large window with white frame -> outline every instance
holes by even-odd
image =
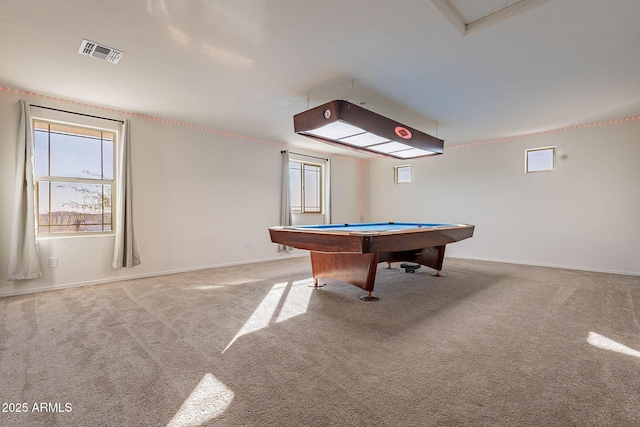
[[[293,213],[323,213],[323,165],[294,160],[289,161],[291,209]]]
[[[73,235],[95,233],[112,233],[114,229],[112,214],[115,184],[114,180],[116,132],[112,130],[95,128],[72,124],[39,119],[33,120],[35,157],[34,162],[36,181],[37,225],[38,236]]]

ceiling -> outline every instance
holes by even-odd
[[[350,156],[355,154],[293,134],[293,114],[335,99],[343,99],[445,140],[445,147],[637,115],[640,111],[640,2],[636,0],[524,0],[188,0],[1,0],[0,5],[0,85],[205,127],[244,136]],[[84,38],[125,52],[117,65],[77,53]]]

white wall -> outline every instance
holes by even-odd
[[[134,189],[134,222],[142,264],[131,269],[112,270],[111,266],[113,236],[60,237],[39,239],[42,277],[37,280],[6,282],[8,264],[14,191],[15,147],[19,109],[17,103],[21,95],[4,91],[0,95],[0,296],[79,284],[102,282],[120,278],[135,277],[280,258],[276,245],[269,241],[268,227],[279,224],[281,175],[281,145],[255,142],[162,122],[22,95],[28,102],[84,113],[131,120],[133,185]],[[357,222],[359,218],[359,196],[358,161],[342,158],[332,158],[333,181],[341,183],[333,191],[333,218],[340,222]],[[51,269],[48,265],[48,257],[58,257],[59,267]]]
[[[406,221],[471,223],[476,225],[474,238],[447,246],[448,256],[633,274],[640,274],[640,121],[632,121],[589,127],[445,150],[444,155],[407,162],[380,159],[368,161],[366,167],[366,221]],[[524,173],[524,149],[557,145],[559,152],[556,172]],[[414,183],[394,185],[393,165],[412,164]]]
[[[448,256],[636,274],[640,274],[640,166],[640,120],[445,150],[442,156],[412,161],[414,183],[398,185],[393,184],[393,166],[408,162],[378,159],[365,162],[365,221],[406,221],[463,222],[476,224],[475,237],[447,247]],[[131,119],[135,224],[142,264],[132,269],[112,270],[111,263],[113,237],[101,236],[39,239],[43,277],[36,281],[6,282],[14,191],[15,155],[19,98],[42,105],[99,115],[103,111],[77,105],[0,91],[0,296],[82,284],[279,258],[283,256],[269,240],[267,228],[279,223],[280,166],[282,145],[259,143],[166,123],[110,112],[101,115]],[[332,156],[332,222],[360,222],[360,161]],[[557,145],[561,153],[554,173],[524,174],[524,149],[529,148]],[[59,257],[59,268],[49,269],[47,258]]]

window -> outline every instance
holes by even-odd
[[[394,169],[395,183],[397,184],[404,183],[408,183],[412,182],[412,172],[411,165],[404,165],[400,166],[395,166]]]
[[[38,235],[97,233],[109,233],[113,231],[112,208],[114,181],[114,142],[116,138],[116,132],[36,119],[34,125],[36,192],[38,219]]]
[[[526,150],[525,167],[525,173],[544,171],[555,171],[555,147],[543,147],[545,148],[528,149]]]
[[[290,161],[289,165],[290,177],[290,192],[292,213],[322,213],[322,190],[323,174],[322,165],[296,161]]]

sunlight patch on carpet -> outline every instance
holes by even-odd
[[[226,286],[216,285],[197,285],[199,286],[194,286],[193,289],[204,290],[220,289],[225,287]]]
[[[224,412],[231,403],[234,397],[234,393],[211,374],[207,373],[184,402],[178,411],[167,425],[167,427],[194,427],[201,426]]]
[[[307,311],[313,288],[308,285],[314,282],[311,277],[310,279],[295,281],[290,288],[285,301],[278,315],[276,322],[284,321],[303,314]]]
[[[268,327],[275,315],[279,307],[280,309],[275,323],[290,319],[300,315],[306,313],[313,289],[309,284],[313,282],[313,278],[292,282],[278,283],[274,285],[242,327],[222,352],[223,355],[232,345],[236,340],[242,336],[259,330]]]
[[[640,358],[640,351],[635,350],[609,338],[603,336],[594,332],[589,332],[587,340],[588,343],[596,347],[607,350],[623,354]]]
[[[241,285],[259,282],[263,279],[258,279],[244,278],[240,277],[232,280],[222,281],[218,282],[222,285],[229,286],[237,285]]]
[[[264,328],[268,326],[288,283],[287,281],[283,283],[275,284],[272,288],[242,327],[223,351],[222,355],[239,337]]]

